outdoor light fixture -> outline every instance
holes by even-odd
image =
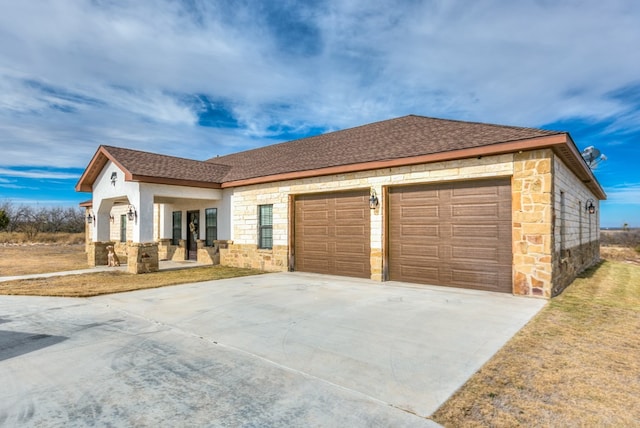
[[[378,198],[377,198],[376,194],[375,189],[372,188],[371,191],[371,195],[369,199],[369,206],[372,210],[377,208],[379,204]]]
[[[88,224],[91,224],[96,221],[94,220],[96,219],[94,213],[93,215],[92,211],[88,211],[88,213],[86,219],[86,220]]]
[[[109,214],[109,218],[111,223],[113,223],[115,218],[114,217],[112,214]]]
[[[111,180],[112,185],[114,185],[114,187],[117,179],[117,172],[113,171],[115,172],[112,172],[110,180]]]
[[[135,208],[133,205],[130,205],[128,206],[127,217],[129,221],[137,220],[137,213]]]
[[[595,214],[596,210],[593,199],[588,199],[585,204],[585,210],[590,214]]]

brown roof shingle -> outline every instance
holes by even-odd
[[[101,146],[108,153],[127,171],[133,176],[162,178],[174,180],[200,182],[205,182],[220,183],[231,168],[230,166],[217,164],[212,162],[206,162],[158,154],[110,146]]]
[[[554,135],[564,133],[556,131],[439,119],[410,115],[348,129],[278,144],[210,159],[206,161],[231,166],[230,172],[223,178],[226,182],[293,172],[385,160],[408,158],[418,156]]]

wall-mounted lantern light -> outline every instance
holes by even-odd
[[[596,210],[593,199],[588,199],[586,203],[585,204],[585,210],[590,214],[595,214]]]
[[[135,208],[133,205],[129,205],[128,207],[127,216],[128,220],[131,221],[137,220],[137,213]]]
[[[369,201],[369,206],[372,210],[377,208],[379,204],[379,201],[376,194],[375,189],[372,188],[371,191]]]
[[[91,223],[95,222],[95,216],[91,210],[89,210],[87,214],[86,220],[88,224],[93,224]]]
[[[115,219],[113,215],[111,214],[109,214],[109,218],[111,223],[113,223]]]
[[[113,186],[115,186],[117,178],[117,172],[113,171],[115,172],[112,172],[110,179]]]

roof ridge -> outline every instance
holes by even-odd
[[[541,128],[513,125],[495,124],[497,123],[475,121],[456,119],[440,118],[428,116],[412,114],[402,117],[412,117],[423,118],[438,121],[442,121],[460,123],[477,125],[488,126],[511,129],[530,130],[534,131],[538,131],[561,134],[562,133],[568,133],[567,131],[553,130],[549,130]]]

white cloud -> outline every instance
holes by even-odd
[[[341,128],[410,113],[531,126],[571,117],[612,118],[612,129],[638,128],[638,114],[625,99],[609,97],[610,92],[637,82],[640,56],[632,54],[640,43],[640,2],[616,0],[604,2],[594,0],[450,2],[372,2],[336,0],[293,6],[287,4],[192,1],[164,1],[108,2],[87,0],[24,2],[0,0],[0,141],[4,153],[0,165],[85,167],[99,144],[111,144],[202,159],[261,144],[258,139],[272,135],[271,126]],[[183,99],[198,93],[222,99],[238,121],[240,129],[199,128],[196,108]]]
[[[640,183],[634,183],[630,184],[623,184],[607,189],[607,201],[604,203],[611,204],[633,205],[640,206]],[[639,217],[640,213],[638,213]]]
[[[54,179],[77,179],[79,174],[41,170],[15,170],[4,168],[0,168],[0,175],[8,177],[14,177],[36,179],[45,179],[49,180]],[[9,181],[5,179],[5,183]]]

